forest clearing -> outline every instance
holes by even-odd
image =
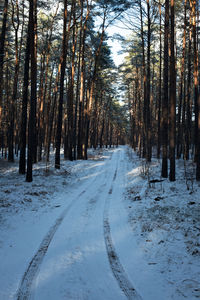
[[[47,300],[77,299],[98,300],[134,299],[155,300],[191,300],[200,298],[200,146],[200,2],[194,0],[0,0],[0,258],[0,300],[26,300],[30,299]]]

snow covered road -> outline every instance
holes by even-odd
[[[198,257],[188,255],[182,233],[178,231],[179,225],[168,219],[178,215],[172,205],[175,193],[175,188],[166,182],[166,192],[160,191],[163,195],[158,197],[159,189],[149,188],[148,181],[141,176],[141,160],[127,147],[121,147],[113,149],[104,150],[103,154],[98,155],[88,161],[64,162],[59,174],[55,170],[47,176],[42,176],[42,164],[39,168],[38,174],[31,186],[27,183],[21,183],[21,178],[11,169],[11,175],[4,176],[2,185],[4,189],[1,197],[5,196],[2,208],[5,218],[0,214],[2,229],[0,236],[0,300],[58,300],[66,299],[109,300],[137,299],[150,300],[170,300],[195,299],[200,296],[199,283],[196,279],[200,273]],[[186,214],[192,209],[185,211],[186,203],[181,203],[177,197],[176,207],[178,212],[183,207]],[[196,220],[196,229],[198,220],[198,209],[193,216]],[[162,213],[162,204],[164,215],[157,215],[158,207]],[[170,192],[173,196],[170,201]],[[192,193],[193,200],[196,194]],[[132,162],[129,155],[133,156]],[[153,161],[152,166],[157,165]]]
[[[123,168],[118,169],[124,158],[124,152],[121,148],[115,150],[112,156],[99,165],[98,170],[94,177],[89,178],[85,184],[72,195],[69,206],[64,211],[57,219],[55,223],[44,238],[38,250],[31,261],[23,277],[18,293],[17,299],[52,299],[122,299],[128,297],[128,299],[140,299],[140,298],[128,277],[121,263],[113,244],[109,221],[109,210],[112,210],[110,200],[113,200],[112,205],[115,205],[115,200],[112,196],[116,190],[118,195],[122,195],[124,186],[121,180],[121,173],[118,177],[118,172],[127,171]]]

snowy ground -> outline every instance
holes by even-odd
[[[171,184],[168,180],[160,181],[160,162],[154,159],[149,166],[128,147],[118,147],[120,148],[91,151],[90,160],[70,162],[62,160],[61,170],[54,170],[52,161],[47,168],[43,162],[36,165],[34,172],[34,180],[31,184],[24,181],[24,176],[18,175],[17,163],[10,164],[0,159],[0,296],[0,300],[17,299],[59,300],[66,299],[111,300],[122,299],[169,300],[200,299],[200,187],[194,180],[194,166],[190,161],[185,167],[182,161],[177,162],[177,181]]]

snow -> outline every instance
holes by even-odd
[[[148,164],[137,156],[129,146],[122,146],[117,148],[90,150],[89,160],[69,162],[62,159],[60,171],[53,168],[53,160],[46,166],[45,162],[41,162],[34,166],[34,181],[26,184],[24,176],[18,174],[18,162],[10,164],[0,159],[0,268],[0,299],[36,299],[40,300],[67,299],[113,300],[117,299],[172,300],[187,299],[191,300],[200,298],[200,227],[199,184],[193,179],[195,169],[192,162],[177,161],[177,179],[174,183],[160,177],[160,160],[154,159]]]

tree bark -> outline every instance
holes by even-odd
[[[68,90],[68,101],[67,105],[68,125],[68,156],[69,160],[73,161],[73,131],[74,127],[73,120],[73,115],[74,93],[74,86],[75,66],[75,62],[76,42],[77,42],[76,35],[76,27],[75,29],[76,21],[76,12],[75,14],[76,4],[74,0],[72,3],[73,9],[72,7],[73,13],[73,34],[72,41],[73,39],[72,50],[72,56],[71,71],[70,82]]]
[[[184,7],[184,24],[183,43],[182,54],[181,65],[180,84],[180,90],[179,97],[178,110],[177,129],[177,157],[178,159],[181,157],[182,147],[183,130],[181,122],[181,117],[183,105],[183,95],[185,98],[184,89],[182,88],[185,88],[185,55],[186,37],[187,18],[187,0],[185,0]]]
[[[64,82],[66,63],[66,57],[67,53],[66,44],[67,34],[66,30],[67,26],[67,12],[68,0],[64,0],[64,9],[63,28],[63,35],[62,48],[61,63],[61,67],[60,86],[60,94],[59,99],[58,114],[57,121],[56,140],[56,144],[55,163],[55,168],[59,169],[60,167],[60,151],[61,143],[62,123],[63,106],[64,88]]]
[[[194,71],[193,75],[194,79],[194,95],[195,115],[195,151],[196,171],[196,180],[200,182],[200,97],[198,89],[198,52],[197,45],[196,26],[196,0],[192,0],[192,19],[193,37],[194,57]]]
[[[157,125],[158,123],[157,138],[157,158],[160,158],[161,142],[161,112],[162,94],[162,22],[161,5],[160,0],[159,1],[159,21],[160,25],[159,32],[160,43],[159,62],[159,91],[158,108],[158,120]]]
[[[146,100],[146,129],[147,147],[147,153],[146,157],[148,162],[152,161],[151,160],[151,118],[150,113],[151,115],[150,108],[150,83],[151,75],[150,60],[150,56],[151,38],[151,26],[150,11],[150,7],[149,0],[147,0],[147,11],[148,25],[147,44],[147,81]]]
[[[30,39],[31,71],[31,87],[30,108],[29,116],[28,135],[28,147],[27,168],[26,181],[28,182],[32,182],[32,167],[35,154],[36,140],[36,134],[35,136],[36,130],[36,112],[37,90],[37,59],[36,38],[36,16],[37,4],[37,0],[30,0]]]
[[[170,129],[169,139],[170,151],[170,172],[169,177],[170,181],[175,181],[175,155],[176,135],[176,79],[175,58],[174,43],[175,37],[174,28],[175,24],[174,19],[174,0],[171,0],[170,4],[171,18],[171,22],[170,43],[170,73],[170,115],[169,119]]]
[[[82,45],[81,50],[81,63],[80,86],[80,91],[79,110],[78,130],[78,134],[77,153],[77,157],[78,159],[82,159],[83,157],[83,114],[84,116],[83,107],[85,91],[85,42],[86,36],[87,22],[89,17],[90,11],[90,7],[87,0],[87,13],[85,19],[85,21],[82,29],[82,25],[81,27],[82,35],[82,39],[80,39]],[[83,0],[81,0],[81,25],[83,21]]]
[[[28,134],[28,151],[27,166],[26,181],[30,183],[33,179],[32,174],[33,163],[35,152],[36,142],[35,137],[35,130],[36,120],[35,116],[37,96],[37,59],[36,38],[36,16],[37,4],[37,0],[30,0],[30,44],[31,66],[31,88],[30,109],[29,115]]]
[[[2,28],[0,38],[0,141],[2,137],[3,139],[3,130],[1,122],[2,116],[2,105],[3,87],[3,73],[4,55],[4,49],[5,43],[6,29],[8,10],[8,0],[5,0],[4,5],[3,17]]]
[[[147,108],[146,101],[147,83],[146,71],[145,56],[145,46],[144,37],[143,20],[142,3],[142,1],[140,0],[139,4],[140,8],[140,15],[141,31],[142,49],[142,61],[143,79],[143,89],[144,93],[143,110],[143,147],[143,151],[142,156],[145,157],[146,157],[146,140],[147,134],[146,117],[146,106]]]
[[[18,1],[16,1],[17,25],[16,23],[15,25],[14,18],[15,11],[13,1],[12,4],[12,22],[15,34],[15,68],[13,85],[12,100],[11,98],[10,110],[9,117],[10,115],[9,134],[9,141],[8,161],[14,162],[14,133],[15,117],[16,101],[17,97],[18,83],[19,63],[18,44],[18,40],[19,20],[19,12]]]
[[[164,63],[163,86],[162,117],[162,171],[161,173],[162,177],[167,178],[168,176],[168,54],[169,48],[168,44],[169,28],[169,0],[165,0],[165,21],[164,42]]]
[[[183,147],[184,151],[184,159],[188,160],[189,158],[189,151],[191,136],[191,86],[192,70],[192,66],[191,62],[192,58],[191,51],[192,53],[192,6],[190,2],[190,9],[189,26],[189,30],[188,59],[187,66],[188,64],[187,75],[187,80],[186,95],[184,96],[183,113],[182,119],[183,124],[184,136],[184,143]]]
[[[30,50],[30,21],[31,17],[30,15],[31,11],[29,8],[29,20],[27,34],[26,47],[25,56],[24,71],[23,88],[22,109],[21,120],[20,141],[20,152],[19,169],[19,173],[21,174],[25,174],[26,170],[26,140],[27,120],[27,114],[28,96],[29,76],[29,70]]]

